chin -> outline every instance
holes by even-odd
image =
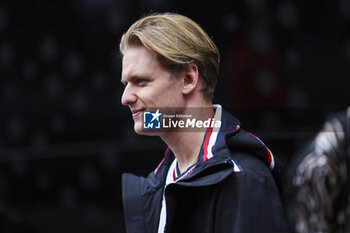
[[[160,134],[159,130],[157,129],[152,130],[146,129],[144,129],[142,124],[138,122],[135,122],[134,127],[135,134],[136,133],[140,135],[149,136],[159,136]]]
[[[144,133],[143,130],[141,122],[135,122],[134,125],[134,129],[135,133],[136,133],[140,135],[144,135],[145,131]]]

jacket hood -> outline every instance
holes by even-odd
[[[213,149],[217,150],[218,155],[220,150],[225,144],[229,149],[231,154],[233,155],[236,153],[247,153],[252,155],[258,158],[266,164],[270,170],[274,178],[279,189],[281,188],[281,165],[270,150],[263,141],[253,134],[243,129],[241,129],[239,120],[234,117],[229,113],[223,110],[222,119],[222,137],[218,138],[217,147]]]

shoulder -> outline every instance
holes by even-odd
[[[233,174],[237,179],[241,179],[250,184],[266,186],[277,191],[278,189],[275,180],[271,171],[267,165],[260,159],[254,155],[249,153],[245,153],[241,152],[242,153],[231,154],[232,159],[237,165],[240,169],[240,171]]]

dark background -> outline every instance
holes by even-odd
[[[349,79],[350,69],[350,2],[346,0],[288,0],[280,1],[258,0],[233,1],[167,0],[90,0],[54,1],[50,0],[20,1],[0,2],[0,220],[0,232],[51,232],[124,232],[124,226],[121,205],[120,183],[121,173],[128,172],[144,175],[153,170],[161,159],[166,146],[158,138],[137,136],[133,131],[133,123],[128,108],[121,106],[120,99],[123,89],[120,83],[121,61],[118,51],[120,36],[136,20],[147,13],[169,11],[185,14],[200,24],[214,40],[222,54],[222,68],[214,103],[220,103],[242,121],[242,125],[262,138],[287,168],[289,161],[297,149],[316,132],[326,117],[338,111],[344,110],[350,103]]]

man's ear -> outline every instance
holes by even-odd
[[[190,94],[199,84],[199,71],[197,65],[193,64],[190,64],[184,72],[182,90],[183,94]]]

